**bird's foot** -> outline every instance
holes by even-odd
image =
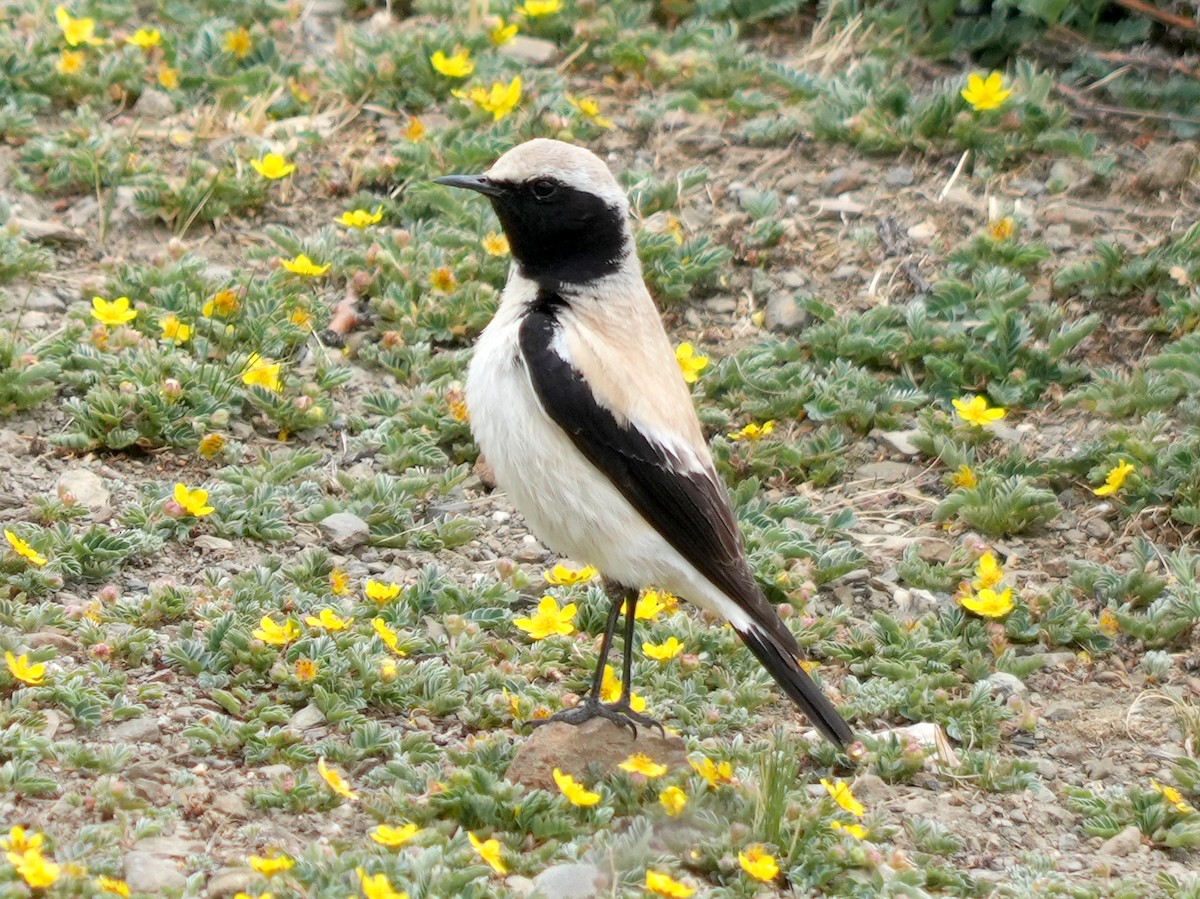
[[[558,712],[546,718],[533,720],[529,722],[534,727],[553,722],[560,722],[575,726],[580,725],[596,717],[604,718],[620,725],[629,727],[636,740],[637,734],[637,725],[658,728],[665,737],[665,729],[661,722],[632,710],[627,698],[614,703],[602,703],[592,697],[588,697],[575,707]]]

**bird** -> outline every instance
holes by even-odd
[[[722,617],[823,736],[843,747],[855,738],[847,722],[800,665],[801,648],[752,575],[726,486],[718,474],[670,340],[642,275],[626,193],[603,161],[586,147],[539,137],[511,147],[482,174],[437,176],[434,183],[475,192],[489,199],[510,246],[512,262],[496,313],[477,339],[467,375],[465,395],[473,435],[494,476],[533,534],[556,553],[598,568],[611,603],[590,690],[580,703],[548,718],[576,725],[598,716],[631,726],[662,724],[630,708],[635,607],[642,588],[666,590]],[[603,677],[622,607],[625,611],[622,691],[616,703],[601,703]]]

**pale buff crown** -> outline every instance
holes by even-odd
[[[553,178],[568,186],[599,196],[611,205],[629,209],[626,194],[602,160],[590,151],[582,147],[551,139],[537,138],[518,145],[501,156],[485,174],[490,180],[511,183],[522,183],[541,177]]]

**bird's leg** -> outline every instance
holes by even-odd
[[[636,618],[636,609],[639,596],[637,590],[624,590],[626,614],[625,619],[621,691],[618,701],[607,705],[607,709],[624,716],[629,722],[636,736],[635,722],[644,726],[655,727],[665,736],[665,729],[661,722],[633,710],[631,706],[632,694],[632,686],[631,682]]]

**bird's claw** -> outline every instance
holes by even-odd
[[[630,728],[632,735],[636,740],[638,732],[637,725],[659,728],[661,734],[665,737],[665,729],[661,722],[632,710],[627,698],[614,703],[603,703],[589,697],[575,707],[560,711],[546,718],[533,720],[529,723],[534,727],[553,722],[562,722],[576,727],[594,718],[599,717]]]

